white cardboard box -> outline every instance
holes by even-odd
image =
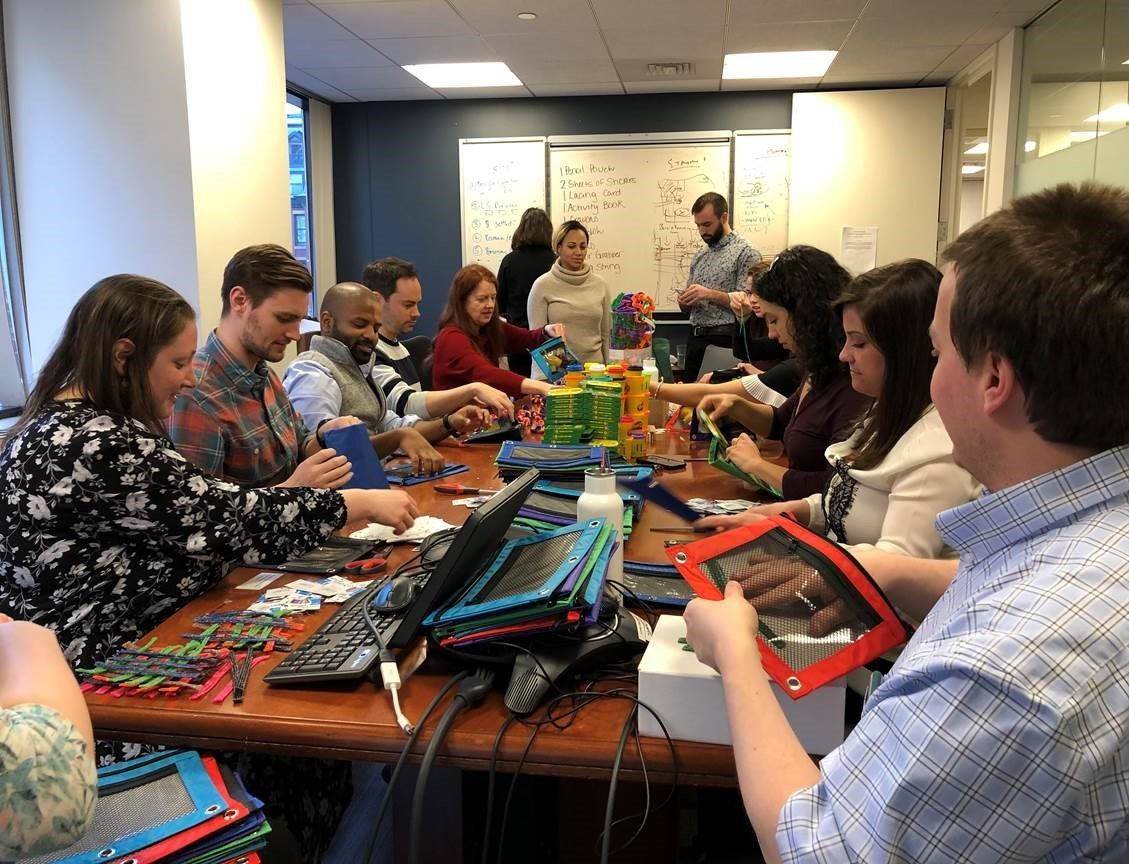
[[[678,641],[686,636],[686,626],[681,616],[665,615],[660,618],[638,668],[639,700],[659,713],[673,739],[730,745],[731,741],[720,675],[700,661]],[[780,705],[806,751],[814,755],[826,755],[844,740],[845,679],[838,679],[795,701],[775,684],[771,685]],[[658,722],[647,710],[639,711],[640,735],[662,738],[663,734]]]

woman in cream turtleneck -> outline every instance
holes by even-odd
[[[556,230],[553,240],[558,257],[550,269],[533,283],[528,300],[529,327],[534,329],[557,323],[565,325],[568,333],[568,348],[583,362],[607,362],[609,345],[610,297],[607,283],[586,264],[589,235],[587,229],[578,221],[568,220]]]

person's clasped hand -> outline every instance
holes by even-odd
[[[754,549],[739,580],[743,595],[751,605],[761,612],[808,618],[807,634],[814,638],[825,636],[838,629],[853,618],[853,614],[844,600],[838,598],[833,588],[815,568],[796,558],[784,558]]]
[[[489,410],[475,405],[466,405],[448,415],[448,420],[458,436],[469,434],[487,426],[492,422],[492,416]]]
[[[684,618],[687,628],[687,641],[700,661],[722,673],[728,668],[739,674],[744,674],[749,663],[759,664],[759,653],[755,642],[758,625],[757,612],[745,599],[741,586],[731,580],[726,584],[723,600],[693,599],[686,608]]]
[[[335,489],[340,487],[349,481],[353,475],[351,463],[345,455],[338,455],[333,448],[322,448],[301,462],[289,478],[279,485],[289,487],[305,487]],[[329,427],[328,422],[323,428]]]
[[[754,473],[764,460],[757,444],[748,434],[742,433],[731,443],[726,452],[727,458],[736,466],[747,473]]]
[[[414,473],[424,475],[438,473],[443,467],[445,462],[442,456],[420,433],[413,429],[406,429],[398,448],[411,460]]]

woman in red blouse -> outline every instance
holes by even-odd
[[[432,385],[434,389],[447,389],[477,381],[497,388],[514,397],[526,394],[547,394],[551,385],[499,367],[498,362],[502,354],[527,351],[554,337],[565,338],[565,327],[561,324],[551,324],[541,329],[531,330],[509,324],[499,317],[497,301],[497,279],[490,270],[477,263],[460,268],[453,279],[447,304],[440,318],[439,330],[433,345]]]

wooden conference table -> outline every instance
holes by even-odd
[[[88,695],[87,700],[97,737],[211,750],[245,750],[338,759],[394,761],[407,740],[396,724],[388,692],[368,681],[346,687],[289,688],[267,687],[261,678],[279,660],[272,658],[253,669],[242,705],[213,704],[211,694],[196,702],[184,697],[153,699]],[[608,777],[630,705],[622,700],[600,699],[585,707],[565,731],[547,725],[541,729],[521,768],[523,774],[594,778]],[[493,692],[481,706],[460,716],[441,750],[440,764],[472,770],[488,770],[496,735],[507,714],[500,692]],[[214,589],[189,603],[150,633],[161,645],[180,644],[196,616],[212,611],[245,609],[257,594],[235,588],[263,568],[237,567]],[[732,786],[737,782],[730,747],[676,741],[679,782],[693,785]],[[681,471],[664,473],[664,482],[683,497],[749,498],[754,494],[735,479],[697,460]],[[489,445],[440,445],[446,460],[468,464],[470,470],[449,479],[473,487],[501,488],[493,462],[498,447]],[[682,524],[664,511],[648,505],[627,543],[627,556],[633,560],[666,561],[662,540],[683,535],[651,533],[647,528]],[[404,711],[415,722],[449,675],[419,671],[404,683],[401,694]],[[426,483],[409,488],[423,512],[459,525],[469,512]],[[671,782],[674,776],[671,753],[665,740],[643,738],[642,747],[650,782]],[[515,770],[529,736],[528,728],[513,723],[500,743],[497,767],[502,772]],[[704,446],[689,443],[686,432],[673,431],[657,436],[653,452],[704,455]],[[620,774],[623,779],[641,779],[640,763],[634,747],[627,748]],[[338,606],[329,606],[305,618],[301,641],[332,615]],[[390,560],[390,570],[410,555],[410,545],[400,544]],[[414,752],[422,753],[441,708],[432,717]],[[272,584],[284,585],[303,576],[288,573]]]

